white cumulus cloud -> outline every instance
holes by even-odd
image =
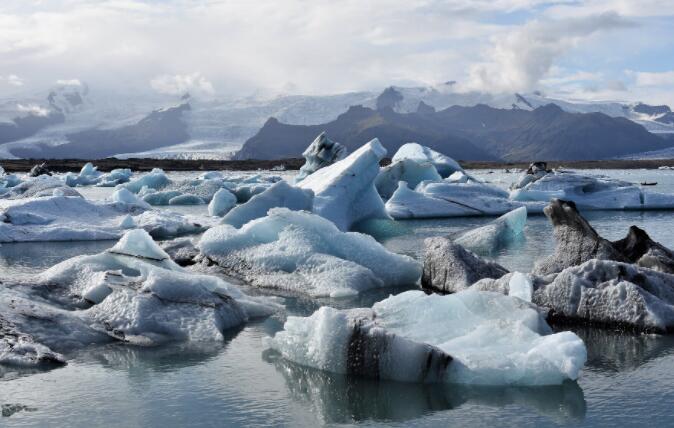
[[[150,81],[151,87],[156,91],[163,94],[180,95],[187,93],[187,92],[205,95],[212,95],[214,92],[214,88],[211,82],[198,72],[182,75],[161,75],[154,78]]]

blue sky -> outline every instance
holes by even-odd
[[[330,93],[381,88],[390,85],[431,85],[454,79],[460,91],[513,92],[541,91],[571,99],[643,101],[674,104],[674,0],[558,0],[386,0],[312,0],[197,0],[138,1],[126,0],[3,0],[0,4],[0,97],[23,91],[41,91],[60,80],[86,81],[92,89],[125,93],[179,93],[185,89],[204,96],[228,97],[261,93]]]

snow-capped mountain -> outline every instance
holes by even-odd
[[[641,103],[631,104],[616,102],[577,102],[547,97],[540,93],[516,94],[491,94],[476,92],[457,92],[454,81],[428,87],[389,87],[382,91],[369,91],[317,96],[288,95],[231,99],[201,99],[186,95],[183,100],[166,96],[142,94],[128,95],[98,93],[83,83],[75,81],[60,85],[43,94],[30,94],[0,100],[0,158],[67,156],[71,157],[102,156],[176,158],[225,158],[232,155],[272,117],[282,123],[294,125],[316,125],[332,121],[356,104],[373,109],[388,107],[398,113],[440,111],[452,106],[470,107],[481,104],[500,109],[532,110],[553,103],[565,111],[575,113],[601,112],[613,117],[623,117],[642,125],[652,133],[674,132],[674,114],[668,106],[651,106]],[[172,120],[174,136],[170,136],[159,126],[150,126],[157,117],[182,104],[189,104],[189,108],[183,108]],[[129,137],[133,141],[146,141],[142,144],[129,145]]]

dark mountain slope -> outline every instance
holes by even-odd
[[[478,148],[468,140],[445,131],[442,125],[432,119],[432,114],[397,114],[390,107],[378,110],[355,106],[340,116],[334,121],[322,125],[304,126],[283,124],[273,118],[268,120],[259,132],[247,141],[237,154],[235,159],[273,159],[299,157],[308,144],[321,132],[326,131],[331,138],[344,144],[351,152],[373,138],[379,138],[391,156],[404,143],[415,141],[447,154],[457,159],[466,160],[496,160],[497,158]]]
[[[58,146],[41,145],[36,147],[16,148],[11,151],[15,156],[26,158],[72,158],[93,159],[104,158],[120,153],[145,151],[181,143],[186,141],[190,138],[183,114],[191,109],[189,102],[173,107],[154,111],[135,124],[113,129],[92,129],[66,135],[69,142]]]

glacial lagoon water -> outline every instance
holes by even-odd
[[[588,345],[588,362],[579,380],[561,386],[538,388],[482,388],[450,385],[423,385],[373,381],[328,374],[290,364],[264,349],[263,339],[281,329],[285,315],[308,315],[323,304],[341,307],[367,306],[397,290],[386,290],[347,300],[284,299],[285,313],[231,332],[221,343],[192,345],[180,344],[149,349],[118,345],[96,347],[72,353],[67,366],[47,371],[29,372],[6,368],[0,369],[0,426],[15,427],[41,426],[200,427],[349,425],[354,426],[520,426],[527,423],[538,426],[672,426],[674,419],[674,337],[630,334],[587,328],[574,329]],[[78,254],[93,254],[111,246],[113,242],[3,244],[0,248],[0,279],[34,273]],[[424,237],[453,233],[488,222],[488,217],[370,224],[362,226],[391,250],[420,257]],[[674,248],[674,211],[624,212],[599,211],[584,213],[599,233],[610,239],[622,238],[632,223],[643,228],[664,245]],[[524,236],[508,248],[490,256],[511,269],[529,271],[535,260],[551,252],[554,246],[550,225],[544,216],[529,216]],[[634,182],[658,181],[653,190],[674,193],[674,171],[631,170],[627,171],[586,171]],[[476,176],[506,187],[517,175],[501,172],[473,171]],[[110,190],[93,188],[82,191],[92,199],[104,198]],[[203,215],[206,207],[180,207],[186,214]]]

